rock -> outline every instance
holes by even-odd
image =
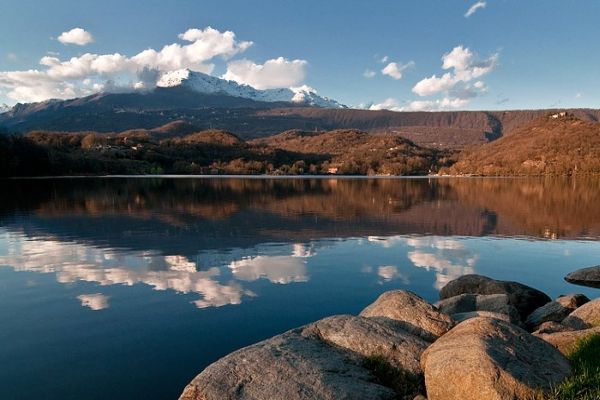
[[[536,330],[542,323],[549,321],[560,322],[565,318],[573,311],[590,300],[583,294],[562,295],[554,301],[548,303],[537,309],[530,314],[525,321],[526,326],[532,330]]]
[[[455,296],[468,293],[477,294],[505,294],[509,296],[510,303],[518,310],[521,320],[525,320],[527,316],[536,309],[551,301],[547,295],[538,290],[517,282],[503,281],[496,280],[480,275],[464,275],[450,282],[440,290],[440,299],[443,300]]]
[[[521,323],[519,314],[515,307],[510,304],[510,300],[508,295],[504,294],[478,295],[480,294],[462,294],[439,301],[436,305],[439,310],[448,314],[469,313],[467,312],[483,311],[507,315],[510,321],[517,324]]]
[[[339,315],[320,320],[306,328],[305,332],[312,332],[322,340],[332,344],[354,352],[365,357],[379,356],[392,366],[415,376],[422,374],[419,360],[422,353],[430,344],[421,338],[403,330],[397,322],[384,318],[370,318],[345,315]]]
[[[433,306],[412,292],[399,290],[385,292],[373,303],[365,308],[360,314],[362,317],[384,317],[398,322],[401,327],[408,332],[415,334],[430,342],[435,340],[453,327],[455,323],[453,319],[448,315],[439,311]]]
[[[568,355],[576,343],[580,340],[592,335],[600,334],[600,327],[591,328],[582,330],[576,330],[562,331],[550,333],[534,333],[534,335],[549,343],[559,350],[562,354]]]
[[[579,330],[593,327],[600,326],[600,297],[583,305],[575,310],[566,317],[562,322],[563,325]]]
[[[498,400],[511,399],[515,400],[536,398],[538,390],[547,391],[560,382],[570,373],[569,363],[561,353],[544,341],[509,323],[491,318],[473,318],[459,324],[429,347],[422,355],[421,362],[425,375],[427,395],[429,400]]]
[[[307,399],[394,399],[395,391],[375,383],[376,379],[369,371],[362,367],[360,359],[349,352],[335,348],[310,335],[304,335],[301,328],[274,337],[230,354],[210,365],[187,385],[179,400],[243,400],[247,399],[258,400],[284,399],[288,400]]]
[[[564,278],[567,282],[579,285],[597,288],[600,288],[600,266],[591,267],[580,269],[570,273]]]
[[[498,313],[486,311],[473,311],[471,312],[465,312],[461,313],[451,314],[452,317],[455,321],[460,322],[473,318],[480,317],[494,318],[505,321],[510,323],[511,321],[509,316],[505,314]]]
[[[558,332],[571,331],[574,329],[563,325],[560,323],[552,321],[547,321],[538,326],[537,330],[533,333],[536,334],[553,333]]]

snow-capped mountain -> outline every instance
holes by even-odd
[[[345,108],[347,107],[334,100],[326,97],[319,96],[315,90],[305,85],[300,87],[260,90],[247,85],[243,85],[236,82],[223,79],[187,69],[183,69],[165,73],[161,76],[157,83],[158,87],[166,88],[171,87],[185,87],[204,94],[222,94],[264,102],[290,102],[312,106],[328,108]]]
[[[0,103],[0,114],[6,113],[12,109],[12,107],[7,105],[7,104],[2,103],[1,105]]]

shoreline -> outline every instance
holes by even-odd
[[[440,301],[432,305],[411,291],[393,290],[384,293],[357,315],[334,315],[291,330],[233,352],[210,364],[187,385],[180,396],[180,400],[214,400],[224,398],[239,400],[285,398],[289,400],[332,399],[476,400],[484,393],[491,398],[512,398],[516,400],[545,399],[556,400],[572,389],[570,385],[591,385],[577,381],[582,367],[572,355],[577,352],[598,352],[600,340],[600,298],[590,299],[581,294],[560,296],[553,301],[543,292],[517,282],[495,280],[481,275],[464,275],[450,282],[440,290]],[[571,272],[565,279],[570,282],[572,276],[595,283],[600,273],[599,266]],[[584,386],[576,388],[594,396],[596,388]]]

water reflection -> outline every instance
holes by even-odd
[[[77,296],[81,303],[82,307],[87,307],[94,311],[97,311],[105,309],[109,307],[108,301],[110,297],[99,293],[94,294],[84,294]]]
[[[201,270],[197,269],[196,263],[183,256],[157,254],[152,252],[124,252],[108,248],[100,248],[73,242],[63,242],[35,237],[29,238],[23,235],[5,232],[1,237],[6,246],[6,255],[0,255],[0,265],[10,266],[16,271],[24,271],[55,274],[58,282],[67,284],[79,281],[93,282],[101,286],[116,285],[130,286],[141,283],[151,286],[155,290],[170,290],[185,294],[194,293],[200,295],[200,299],[193,301],[197,308],[216,307],[232,304],[240,304],[245,296],[256,296],[251,290],[245,289],[239,281],[252,281],[265,278],[274,283],[283,284],[309,281],[305,259],[315,253],[304,245],[285,246],[291,255],[266,255],[244,258],[232,262],[226,266],[215,266]],[[83,306],[96,310],[108,308],[108,298],[99,294],[78,296]],[[286,251],[279,247],[277,251]]]

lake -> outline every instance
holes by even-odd
[[[571,270],[600,263],[600,178],[379,178],[73,178],[1,181],[0,216],[0,399],[174,399],[195,375],[211,362],[236,349],[331,314],[357,313],[384,291],[398,288],[410,289],[433,303],[442,285],[464,274],[476,273],[529,284],[553,296],[576,292],[598,297],[600,290],[566,284],[562,277]]]

